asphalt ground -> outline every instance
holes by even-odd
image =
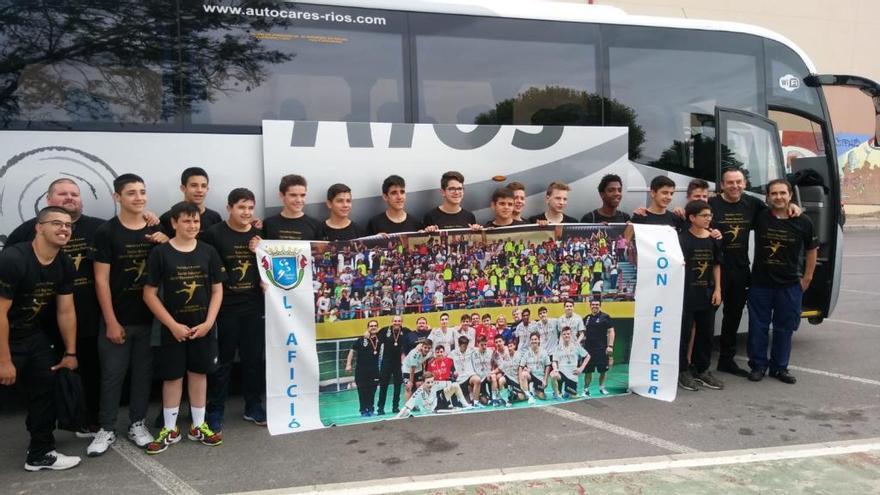
[[[880,293],[880,230],[846,232],[843,284],[836,312],[819,327],[804,323],[795,337],[791,364],[799,383],[790,386],[769,378],[759,383],[721,374],[727,386],[723,391],[680,392],[676,402],[666,403],[631,395],[491,413],[432,417],[347,426],[276,437],[238,418],[242,402],[234,397],[228,407],[223,446],[207,447],[184,440],[158,456],[148,457],[122,437],[104,457],[85,459],[79,467],[65,472],[26,473],[22,468],[27,440],[23,410],[5,408],[0,414],[0,493],[197,493],[212,494],[302,487],[307,490],[333,488],[319,485],[368,481],[374,492],[395,486],[395,479],[428,476],[452,480],[460,473],[540,470],[540,466],[600,462],[611,465],[631,458],[714,457],[726,452],[769,448],[798,449],[802,446],[838,442],[872,442],[880,437],[880,378],[876,358],[880,345],[880,310],[876,302]],[[751,472],[760,484],[758,465],[733,462],[723,466],[688,470],[698,492],[730,492],[736,485],[710,484],[704,473],[713,472],[726,481]],[[843,464],[858,463],[864,478],[829,473],[839,493],[866,493],[854,483],[852,492],[839,483],[875,480],[880,467],[875,454],[868,452],[824,458]],[[68,454],[83,455],[88,441],[59,432],[57,449]],[[815,476],[792,476],[786,485],[792,493],[810,491],[817,481]],[[514,494],[531,487],[538,493],[549,487],[539,481],[515,484]],[[780,469],[810,468],[812,460],[781,461]],[[672,483],[684,472],[670,469],[657,483]],[[578,492],[575,485],[558,493]],[[627,483],[628,479],[609,474],[620,482]],[[744,339],[740,340],[740,354],[744,355]],[[154,402],[150,414],[155,414],[159,404]]]

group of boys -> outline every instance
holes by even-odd
[[[114,197],[120,213],[108,222],[83,215],[77,183],[64,177],[50,184],[46,207],[10,235],[0,256],[0,385],[26,384],[31,441],[25,466],[27,470],[68,469],[81,460],[54,450],[54,370],[82,368],[91,422],[96,427],[79,433],[94,438],[86,451],[91,457],[103,454],[115,440],[116,419],[125,375],[131,374],[128,438],[154,455],[182,438],[176,421],[186,376],[192,422],[187,437],[207,445],[219,445],[231,363],[238,350],[245,373],[245,419],[265,425],[265,412],[260,397],[263,359],[262,294],[253,260],[253,247],[260,238],[300,240],[349,240],[372,234],[460,228],[492,228],[524,223],[525,187],[513,182],[493,193],[490,204],[495,217],[482,227],[462,205],[465,178],[458,172],[446,172],[441,179],[442,203],[418,222],[405,211],[405,181],[397,175],[385,179],[381,190],[388,207],[363,228],[351,220],[352,190],[343,184],[334,184],[327,191],[328,218],[323,223],[304,214],[307,183],[300,175],[283,176],[279,189],[283,210],[261,223],[253,218],[255,196],[243,187],[229,193],[226,220],[205,206],[209,175],[201,168],[188,168],[181,176],[184,201],[175,205],[154,224],[146,211],[147,195],[143,178],[125,173],[114,180]],[[697,379],[709,387],[706,331],[715,303],[726,301],[718,369],[760,380],[766,372],[787,383],[795,383],[787,369],[792,333],[799,323],[801,295],[808,286],[815,266],[817,244],[809,219],[791,214],[791,185],[781,179],[768,183],[769,208],[743,193],[746,174],[734,168],[721,174],[722,194],[702,203],[690,202],[684,212],[690,224],[667,210],[676,186],[668,177],[656,177],[651,184],[652,204],[632,217],[632,222],[673,225],[683,231],[688,275],[684,314],[696,323],[692,363],[683,358],[681,386],[692,386]],[[748,353],[751,372],[744,372],[734,363],[735,339],[749,280],[747,234],[754,227],[757,247],[748,295],[750,322]],[[580,219],[592,223],[626,222],[630,217],[619,210],[623,187],[619,177],[607,174],[598,185],[603,205]],[[527,220],[537,224],[576,222],[565,213],[569,186],[555,181],[545,191],[546,211]],[[153,373],[163,380],[163,410],[159,435],[153,437],[144,423]],[[706,247],[705,231],[710,224],[724,229],[720,250]],[[772,355],[767,359],[769,322],[774,323]],[[160,342],[154,354],[151,345],[155,323]],[[689,328],[682,332],[684,349],[690,347]],[[43,329],[57,329],[54,343]],[[546,365],[542,385],[551,379]],[[508,382],[521,382],[519,370]]]
[[[418,317],[415,331],[402,326],[402,316],[393,316],[391,325],[380,329],[377,320],[369,320],[366,333],[354,341],[346,359],[346,373],[354,373],[361,417],[384,416],[389,385],[393,385],[392,412],[403,418],[414,411],[437,412],[493,406],[511,406],[514,402],[527,401],[530,405],[547,398],[545,390],[549,385],[553,393],[548,399],[557,400],[589,396],[593,372],[599,372],[599,393],[607,395],[606,376],[614,349],[615,333],[613,319],[601,309],[601,302],[595,299],[589,303],[590,313],[584,318],[574,312],[574,301],[565,301],[563,314],[557,319],[548,318],[546,307],[538,308],[539,318],[531,322],[529,308],[514,310],[513,323],[509,326],[504,315],[498,315],[494,323],[490,314],[463,314],[458,327],[449,327],[449,314],[441,313],[439,327],[431,329],[425,317]],[[585,375],[584,390],[578,395],[579,377]],[[400,388],[405,388],[404,407],[400,407]],[[374,398],[378,387],[378,401]]]

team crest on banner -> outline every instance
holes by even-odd
[[[285,290],[290,290],[295,288],[301,283],[304,276],[307,259],[299,249],[286,247],[280,248],[270,248],[266,250],[267,254],[262,256],[261,260],[261,264],[265,272],[268,281],[278,288]]]

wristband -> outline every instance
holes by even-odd
[[[65,352],[64,355],[64,357],[75,357],[78,355],[75,353],[69,353]]]

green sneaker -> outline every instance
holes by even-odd
[[[155,438],[155,440],[147,444],[146,449],[146,454],[154,455],[164,451],[171,445],[179,442],[181,438],[179,428],[175,427],[175,430],[170,430],[164,427],[163,427]]]
[[[721,390],[725,387],[722,381],[715,377],[708,370],[701,373],[695,373],[692,378],[699,384],[707,388],[717,390]]]
[[[192,427],[189,431],[188,438],[193,441],[198,441],[205,445],[214,446],[222,444],[222,434],[218,432],[215,433],[208,425],[205,421],[201,425]]]

